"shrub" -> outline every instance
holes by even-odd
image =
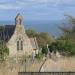
[[[43,54],[39,52],[40,53],[36,54],[35,58],[41,60],[43,58]]]
[[[6,43],[0,43],[0,62],[6,61],[5,60],[6,58],[9,54],[9,50],[5,44]]]
[[[47,47],[45,46],[43,46],[42,51],[43,54],[47,55],[48,51]]]

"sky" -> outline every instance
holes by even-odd
[[[22,14],[25,20],[62,20],[64,18],[64,14],[67,14],[75,16],[75,0],[0,0],[0,20],[10,20],[10,21],[14,20],[15,16],[19,13]]]

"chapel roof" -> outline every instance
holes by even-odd
[[[6,25],[2,27],[4,28],[3,29],[1,33],[0,31],[0,39],[1,41],[8,42],[10,38],[11,38],[14,33],[16,25]],[[30,41],[32,45],[33,49],[38,49],[38,45],[35,37],[34,38],[30,38]]]
[[[2,40],[6,42],[10,39],[13,34],[15,30],[15,25],[7,25],[3,26],[3,29],[1,33],[0,34],[0,40]]]

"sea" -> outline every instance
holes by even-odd
[[[37,31],[38,32],[45,32],[50,33],[48,34],[54,37],[59,37],[61,34],[61,30],[59,28],[60,24],[61,26],[62,21],[50,20],[49,20],[45,21],[47,20],[43,21],[45,20],[39,21],[33,20],[35,21],[31,20],[32,21],[28,20],[26,21],[24,21],[25,30],[26,29],[32,29]],[[0,21],[0,25],[15,25],[15,21]]]

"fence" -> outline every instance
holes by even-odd
[[[75,75],[75,72],[19,72],[18,75]]]

